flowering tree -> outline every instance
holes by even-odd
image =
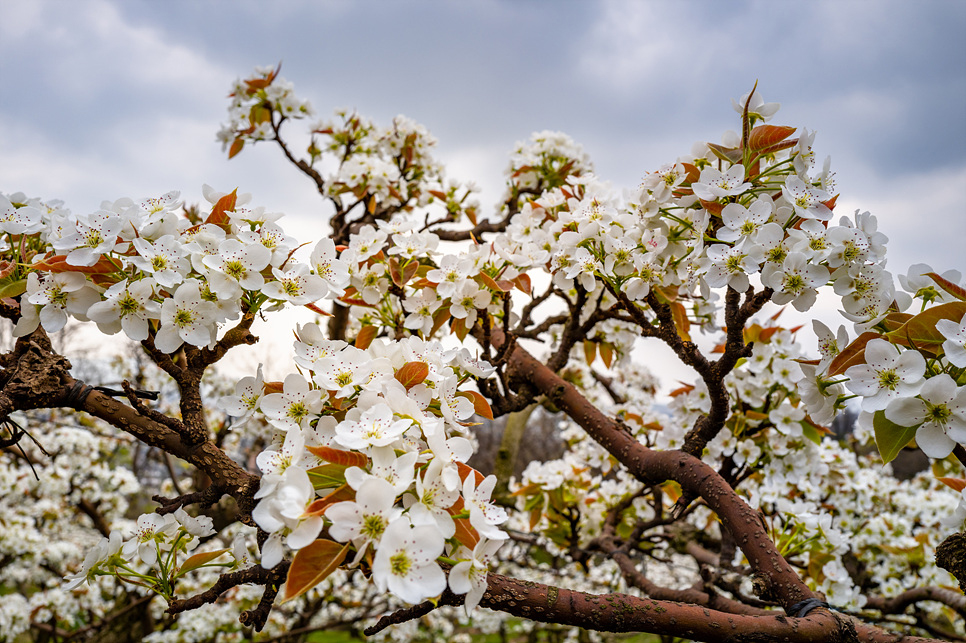
[[[915,641],[920,634],[963,640],[964,535],[966,515],[966,294],[959,273],[916,265],[895,281],[885,269],[886,238],[869,212],[836,218],[832,173],[815,169],[812,132],[767,123],[779,109],[753,91],[735,105],[741,130],[647,174],[638,189],[617,196],[596,180],[584,151],[561,133],[541,132],[513,150],[498,213],[487,219],[474,198],[475,187],[447,179],[425,128],[401,116],[385,129],[349,111],[312,125],[304,157],[281,134],[286,123],[313,115],[276,69],[263,69],[232,87],[229,123],[218,134],[231,158],[256,142],[270,141],[308,178],[331,209],[331,234],[303,245],[285,233],[276,214],[248,205],[248,196],[205,189],[210,208],[183,207],[176,192],[142,200],[120,199],[87,216],[22,194],[0,195],[0,225],[4,235],[0,310],[19,339],[0,361],[4,457],[14,458],[1,501],[22,533],[44,533],[35,516],[44,512],[58,528],[19,545],[0,539],[6,561],[0,581],[0,641],[31,630],[70,639],[108,628],[139,607],[154,620],[136,634],[153,640],[240,640],[254,631],[296,636],[351,620],[381,616],[366,633],[412,639],[416,623],[452,634],[455,621],[486,631],[504,616],[594,632],[646,632],[703,641]],[[159,373],[121,363],[127,378],[118,391],[84,382],[47,338],[72,318],[136,342]],[[212,370],[228,352],[256,342],[252,323],[287,306],[309,307],[320,319],[295,328],[293,372],[279,382],[256,373],[228,384]],[[821,289],[832,289],[854,329],[833,331],[815,321],[821,356],[810,361],[768,302],[808,311]],[[631,359],[641,337],[663,341],[699,378],[673,392],[669,415],[653,405],[653,377]],[[561,459],[531,463],[518,479],[506,472],[533,409],[556,416],[567,450]],[[124,472],[137,458],[121,457],[140,443],[154,448],[171,475],[153,509],[130,522],[128,501],[144,481]],[[494,476],[469,467],[480,420],[510,415]],[[882,466],[913,442],[933,461],[933,469],[904,483],[883,474]],[[854,397],[862,411],[850,445],[833,441],[824,427]],[[57,522],[77,507],[104,538],[89,537],[77,555],[78,529]]]

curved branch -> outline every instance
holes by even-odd
[[[865,609],[874,609],[889,614],[896,614],[903,613],[907,607],[922,601],[935,601],[943,604],[951,608],[966,619],[966,596],[952,590],[939,587],[919,587],[904,592],[892,598],[887,598],[875,596],[868,598]]]
[[[684,491],[705,499],[710,509],[716,513],[724,526],[733,534],[754,569],[757,593],[765,600],[779,600],[785,609],[813,595],[770,540],[757,512],[747,505],[715,471],[697,458],[679,451],[658,452],[647,448],[627,432],[614,420],[604,415],[576,389],[518,345],[512,350],[508,364],[509,380],[532,386],[573,419],[594,439],[619,460],[644,485],[657,485],[669,480],[677,481]],[[497,349],[503,345],[505,338],[500,328],[492,328],[489,339]]]

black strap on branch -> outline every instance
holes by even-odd
[[[135,396],[142,399],[157,400],[159,399],[159,391],[151,391],[135,389],[133,391]],[[92,389],[110,396],[117,397],[126,396],[127,394],[123,391],[99,386]]]
[[[86,399],[94,388],[79,380],[76,380],[66,395],[66,403],[72,407],[77,408],[82,407],[86,401]]]
[[[804,600],[793,605],[786,609],[786,615],[798,618],[803,618],[814,609],[821,607],[821,608],[830,609],[829,603],[813,597]]]
[[[85,402],[91,391],[97,391],[113,397],[126,397],[127,394],[123,391],[101,386],[93,387],[77,379],[68,392],[66,398],[66,403],[73,407],[81,407]],[[153,400],[158,400],[160,391],[134,390],[134,395],[139,398]]]

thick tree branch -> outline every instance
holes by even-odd
[[[778,600],[786,609],[813,595],[777,550],[769,538],[757,515],[715,471],[693,456],[678,451],[660,452],[651,450],[636,440],[615,421],[602,413],[573,387],[518,345],[513,349],[508,362],[508,373],[511,383],[528,385],[547,396],[549,400],[573,419],[594,439],[619,460],[640,482],[650,486],[673,480],[679,483],[685,491],[705,499],[708,505],[718,516],[725,528],[732,532],[756,573],[756,585],[759,596],[766,600]],[[490,329],[491,341],[497,348],[506,340],[499,329]]]

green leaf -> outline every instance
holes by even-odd
[[[816,444],[820,444],[822,440],[823,435],[812,425],[805,422],[800,423],[803,428],[803,436],[810,440]]]
[[[307,472],[314,488],[318,489],[327,487],[340,486],[345,484],[345,471],[348,467],[348,465],[328,463],[323,465],[309,469]]]
[[[3,285],[0,289],[0,298],[9,298],[16,297],[24,293],[26,290],[27,279],[21,279]]]
[[[886,418],[884,411],[876,411],[873,420],[873,425],[877,447],[884,464],[888,463],[895,459],[899,452],[914,439],[918,427],[904,427],[892,422]]]
[[[899,328],[885,335],[884,338],[893,343],[934,353],[941,351],[940,345],[945,341],[945,337],[937,330],[936,325],[939,320],[950,320],[959,323],[966,314],[966,301],[955,301],[931,307],[909,319]]]

